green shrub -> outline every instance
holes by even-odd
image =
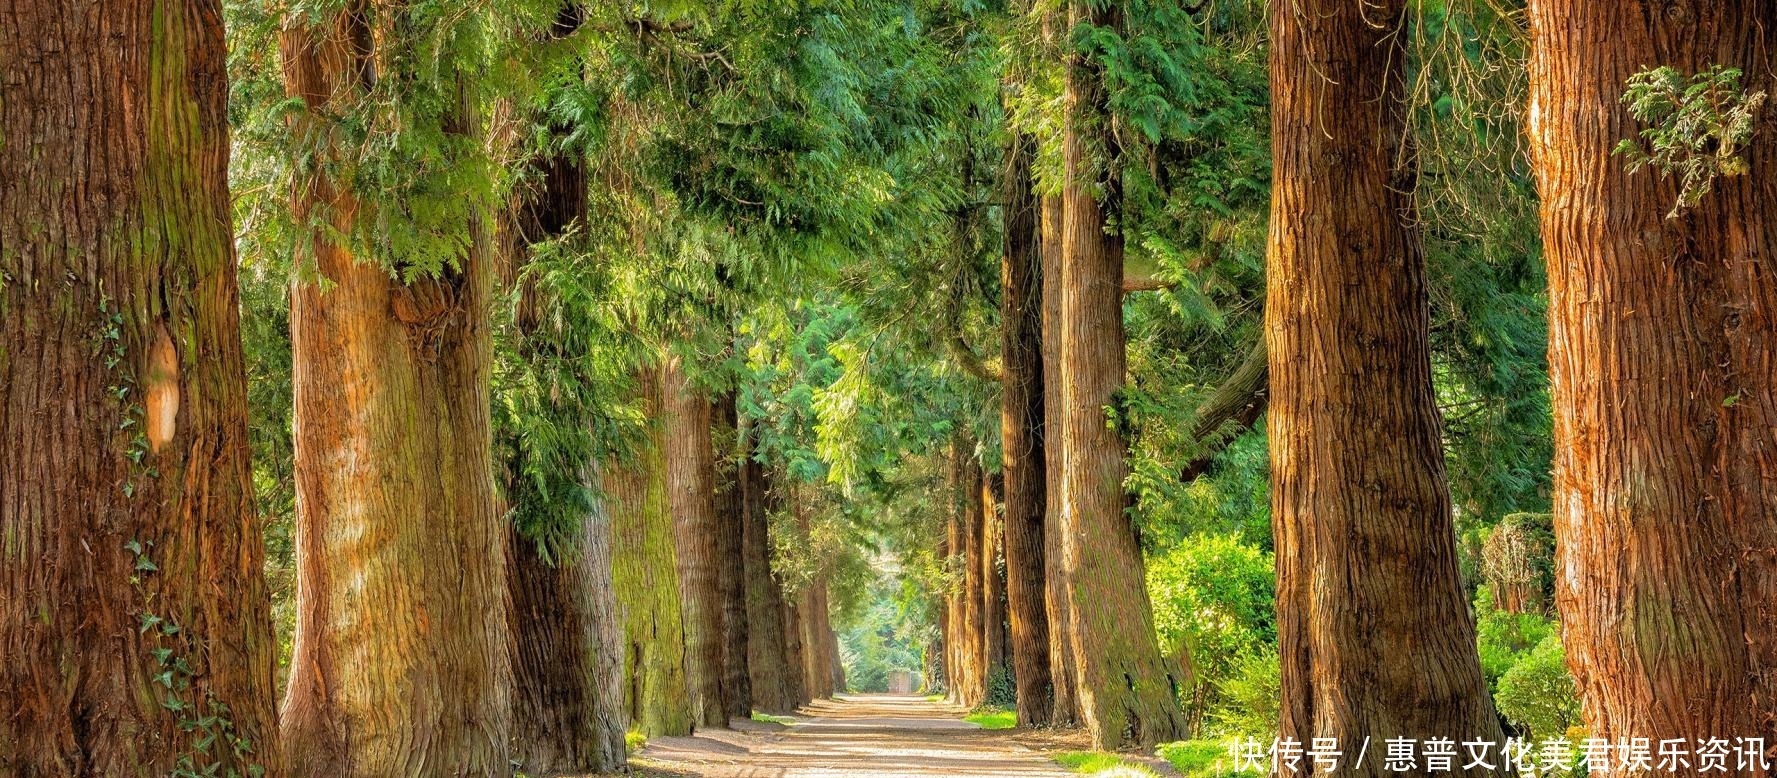
[[[1496,705],[1503,716],[1527,735],[1540,740],[1561,736],[1579,722],[1579,703],[1574,682],[1566,666],[1563,646],[1559,634],[1551,632],[1500,677],[1495,694]]]
[[[1497,688],[1500,678],[1513,666],[1522,660],[1546,638],[1557,631],[1557,624],[1551,619],[1535,613],[1513,614],[1496,609],[1489,586],[1481,586],[1474,603],[1477,621],[1477,646],[1484,675],[1490,688]]]
[[[1213,718],[1214,711],[1226,704],[1221,687],[1235,675],[1243,657],[1275,644],[1274,563],[1271,554],[1228,535],[1194,535],[1183,539],[1149,562],[1147,582],[1154,608],[1158,640],[1170,652],[1182,651],[1193,674],[1190,687],[1180,690],[1192,718]]]
[[[1016,706],[1016,683],[1009,664],[1002,663],[991,667],[987,680],[984,707],[1009,708]]]
[[[1223,703],[1211,710],[1210,717],[1217,730],[1226,734],[1250,737],[1267,742],[1277,734],[1280,713],[1281,665],[1275,644],[1244,655],[1239,659],[1231,676],[1220,683],[1220,693]]]

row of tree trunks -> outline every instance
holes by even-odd
[[[753,473],[740,464],[746,453],[738,428],[738,412],[735,393],[729,392],[721,397],[716,405],[714,438],[718,453],[718,487],[716,497],[718,567],[723,626],[723,667],[722,680],[727,717],[748,718],[754,704],[749,667],[749,624],[743,547],[745,532],[744,479]]]
[[[683,609],[687,684],[691,693],[693,720],[697,726],[726,728],[727,710],[723,697],[722,679],[725,671],[723,608],[720,583],[720,526],[715,503],[716,478],[711,403],[707,397],[691,384],[679,357],[668,356],[663,371],[663,423],[665,430],[669,498],[676,541],[679,591]]]
[[[1405,106],[1407,43],[1398,32],[1407,3],[1395,0],[1365,6],[1334,0],[1304,0],[1271,8],[1274,182],[1265,304],[1272,401],[1269,433],[1282,683],[1281,736],[1307,742],[1320,737],[1352,742],[1402,737],[1417,740],[1451,733],[1498,742],[1502,737],[1476,656],[1475,629],[1460,583],[1431,370],[1425,260],[1417,233],[1413,194],[1416,175]],[[1382,759],[1344,766],[1346,775],[1386,775]]]
[[[281,717],[291,774],[308,776],[505,775],[510,769],[511,675],[505,600],[505,520],[495,511],[490,450],[490,243],[486,224],[468,224],[471,240],[465,254],[446,261],[437,275],[402,283],[372,258],[353,256],[329,236],[352,233],[353,198],[336,182],[312,175],[298,184],[293,203],[298,223],[316,215],[332,222],[312,240],[313,268],[329,284],[297,283],[291,298],[296,463],[298,616],[292,674]],[[315,21],[286,28],[282,43],[288,92],[314,111],[357,98],[367,87],[386,37],[367,28],[363,3],[351,3]],[[445,132],[465,135],[478,125],[466,100],[446,123]],[[299,128],[325,120],[311,113],[294,119]]]
[[[673,519],[667,488],[664,424],[650,426],[647,439],[629,462],[615,464],[607,470],[606,484],[612,518],[613,585],[623,617],[627,708],[632,725],[646,736],[687,735],[693,730],[692,706],[686,679],[686,654]],[[663,402],[660,370],[644,369],[637,376],[638,391],[647,418],[655,419]]]
[[[1126,445],[1118,431],[1106,423],[1106,412],[1124,381],[1125,347],[1122,314],[1123,240],[1108,230],[1109,216],[1120,203],[1114,163],[1092,159],[1092,149],[1113,150],[1103,72],[1082,53],[1070,53],[1064,88],[1064,158],[1060,350],[1062,379],[1061,548],[1063,586],[1068,603],[1068,631],[1080,711],[1096,748],[1113,750],[1175,740],[1183,735],[1176,666],[1164,660],[1157,647],[1138,539],[1125,510]],[[1120,28],[1118,7],[1075,0],[1068,5],[1072,23]]]
[[[1777,744],[1777,635],[1769,628],[1777,608],[1777,342],[1777,213],[1777,121],[1768,106],[1759,117],[1753,141],[1744,148],[1746,175],[1721,178],[1700,202],[1674,218],[1665,218],[1680,194],[1676,177],[1625,171],[1613,148],[1642,129],[1621,102],[1625,81],[1646,66],[1669,65],[1688,75],[1719,65],[1744,70],[1747,92],[1770,92],[1776,9],[1771,4],[1725,0],[1677,3],[1534,0],[1528,6],[1533,39],[1529,138],[1541,197],[1541,224],[1550,285],[1551,365],[1556,453],[1553,502],[1557,547],[1556,582],[1568,663],[1580,688],[1588,734],[1609,739],[1684,737],[1665,733],[1723,733],[1719,737],[1762,737],[1767,747]]]
[[[101,4],[52,0],[0,1],[0,196],[0,482],[0,706],[0,774],[11,776],[168,775],[187,757],[201,770],[282,772],[273,703],[273,641],[248,461],[246,392],[227,178],[226,55],[220,1],[132,0]],[[208,715],[212,704],[226,704],[228,733],[252,742],[245,753],[218,746],[206,757],[195,746],[207,731],[183,731],[180,722]],[[177,712],[166,707],[156,650],[193,666]],[[178,631],[140,628],[150,615]]]
[[[1007,211],[1001,273],[1002,367],[1002,434],[1004,501],[1005,571],[1018,721],[1027,726],[1045,726],[1053,714],[1054,694],[1051,677],[1044,535],[1047,470],[1046,466],[1043,331],[1043,283],[1040,235],[1040,204],[1033,187],[1031,168],[1035,139],[1021,133],[1014,140],[1007,166]]]

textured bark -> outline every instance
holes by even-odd
[[[742,481],[750,473],[739,461],[746,457],[746,449],[738,434],[738,413],[735,395],[730,391],[716,406],[714,439],[718,447],[718,483],[715,506],[718,524],[717,545],[718,567],[723,625],[723,685],[727,717],[747,718],[754,705],[748,663],[750,625],[748,615],[744,552],[745,523],[744,488]]]
[[[1332,737],[1344,742],[1439,736],[1501,740],[1476,656],[1474,625],[1460,584],[1430,364],[1427,288],[1413,198],[1415,171],[1404,106],[1405,39],[1396,32],[1406,0],[1363,6],[1334,0],[1273,7],[1271,63],[1274,165],[1266,308],[1272,409],[1269,433],[1278,577],[1277,608],[1282,670],[1281,736],[1301,739]],[[1382,759],[1341,766],[1341,775],[1386,775]]]
[[[950,634],[948,639],[951,655],[949,700],[964,707],[979,706],[985,695],[984,573],[980,469],[966,440],[959,437],[951,447],[949,489],[951,518],[947,533],[953,581],[949,593]]]
[[[791,664],[791,651],[785,629],[785,604],[782,586],[770,566],[772,544],[769,531],[769,513],[773,504],[768,471],[751,456],[750,434],[742,445],[747,455],[740,464],[744,527],[743,554],[748,629],[747,638],[747,666],[754,707],[769,713],[786,713],[794,710],[801,702],[798,666]]]
[[[607,507],[600,502],[584,515],[569,547],[552,550],[554,558],[544,558],[534,540],[509,527],[507,549],[507,581],[513,674],[513,759],[527,775],[547,776],[610,772],[624,766],[628,711],[624,704],[622,629],[612,585],[611,530]],[[557,150],[533,160],[534,182],[517,193],[509,219],[501,223],[502,278],[506,284],[515,283],[534,243],[561,237],[587,217],[587,172],[578,155]],[[525,338],[552,324],[541,320],[535,288],[522,288],[516,324]],[[560,9],[550,37],[557,40],[573,33],[582,22],[579,5],[566,2]],[[584,485],[599,492],[599,469],[589,461],[582,469]],[[513,460],[506,464],[508,490],[521,476],[525,463]],[[550,127],[551,134],[560,137],[565,128]]]
[[[831,644],[833,636],[829,619],[829,607],[825,572],[818,569],[811,581],[796,594],[797,605],[794,610],[799,631],[800,656],[805,697],[809,699],[831,698],[835,691],[834,670],[835,649]],[[811,509],[802,493],[803,487],[792,481],[789,492],[790,507],[793,511],[799,536],[805,548],[809,542],[812,522]]]
[[[1053,711],[1054,696],[1051,678],[1044,541],[1046,464],[1044,434],[1043,274],[1040,241],[1040,204],[1032,187],[1031,167],[1035,139],[1020,134],[1009,156],[1007,211],[1002,262],[1002,432],[1006,584],[1019,723],[1029,726],[1046,725]]]
[[[622,635],[611,579],[610,520],[602,503],[585,517],[572,556],[548,561],[538,555],[531,541],[510,530],[508,568],[514,675],[514,759],[528,776],[560,776],[612,772],[624,766],[628,717],[624,702]]]
[[[1181,469],[1181,482],[1189,483],[1207,472],[1215,457],[1232,442],[1253,427],[1266,410],[1268,397],[1268,358],[1264,338],[1260,337],[1236,369],[1195,411],[1191,426],[1191,436],[1199,448]]]
[[[274,642],[248,460],[246,395],[228,189],[225,54],[220,3],[205,0],[92,4],[50,0],[0,0],[0,306],[0,658],[0,776],[170,775],[184,757],[195,767],[245,771],[254,763],[281,777],[273,698]],[[225,727],[252,747],[215,761],[197,751],[198,740]],[[190,664],[170,691],[154,679],[164,668],[154,651],[170,651],[165,662]],[[180,724],[212,713],[211,704],[227,705],[226,720],[188,733]],[[178,631],[140,627],[152,615]],[[170,694],[185,710],[162,707]]]
[[[979,488],[980,494],[982,550],[982,652],[983,702],[987,699],[996,675],[1009,673],[1010,646],[1007,617],[1006,588],[1003,574],[1004,530],[1000,513],[1000,481],[995,474],[982,473]]]
[[[804,643],[804,638],[801,599],[799,595],[790,594],[786,599],[784,611],[784,627],[786,638],[786,656],[794,689],[797,707],[810,702],[815,698],[806,677],[805,653],[807,649]]]
[[[1041,226],[1042,298],[1043,454],[1045,471],[1043,536],[1045,581],[1045,611],[1049,626],[1049,655],[1053,702],[1049,719],[1056,727],[1078,724],[1080,718],[1070,626],[1065,569],[1062,563],[1062,507],[1065,503],[1061,462],[1066,429],[1061,420],[1065,377],[1061,371],[1061,298],[1063,275],[1061,240],[1064,216],[1063,200],[1058,196],[1043,196]]]
[[[690,698],[685,672],[685,648],[674,537],[674,524],[667,491],[664,424],[653,424],[648,437],[632,461],[609,469],[606,483],[612,517],[613,582],[624,624],[626,702],[632,726],[649,737],[691,734],[693,723]],[[659,370],[642,370],[639,390],[647,419],[659,419],[662,402]]]
[[[505,524],[493,505],[489,409],[491,256],[486,226],[471,223],[469,248],[436,277],[402,283],[372,259],[355,257],[328,236],[351,231],[356,202],[334,182],[318,176],[298,182],[293,199],[298,222],[317,215],[331,220],[332,230],[318,230],[312,241],[315,272],[331,284],[298,283],[292,293],[298,607],[293,669],[281,716],[292,774],[317,776],[504,775],[509,771],[511,673],[505,608]],[[377,34],[366,28],[364,10],[353,5],[313,21],[293,20],[282,43],[287,89],[317,113],[338,101],[355,100],[375,74]],[[465,104],[454,111],[445,130],[458,135],[477,125]]]
[[[1745,152],[1749,173],[1717,180],[1713,191],[1675,220],[1663,218],[1677,199],[1679,186],[1649,170],[1629,175],[1611,149],[1643,129],[1619,102],[1628,76],[1647,66],[1669,65],[1688,75],[1715,65],[1742,68],[1747,91],[1777,91],[1771,72],[1777,11],[1769,2],[1586,3],[1536,0],[1528,13],[1535,39],[1531,70],[1531,145],[1542,201],[1541,221],[1550,283],[1551,373],[1555,422],[1554,524],[1557,538],[1556,578],[1568,663],[1582,692],[1587,729],[1598,738],[1685,737],[1672,732],[1723,733],[1718,737],[1763,737],[1767,747],[1777,747],[1777,565],[1777,292],[1772,257],[1777,248],[1777,128],[1768,105]]]
[[[1107,105],[1099,71],[1077,53],[1071,57],[1064,92],[1065,111],[1061,323],[1061,367],[1064,383],[1061,422],[1065,427],[1063,454],[1062,557],[1071,622],[1069,628],[1082,721],[1092,735],[1095,748],[1114,750],[1179,739],[1183,732],[1175,664],[1164,661],[1157,647],[1139,543],[1125,509],[1126,445],[1117,430],[1107,427],[1106,411],[1125,378],[1125,350],[1122,310],[1123,243],[1121,237],[1107,232],[1107,211],[1117,206],[1119,197],[1115,174],[1092,175],[1091,150],[1109,148]],[[1074,22],[1119,27],[1114,6],[1092,12],[1083,0],[1069,4]],[[1103,205],[1093,194],[1102,191]]]
[[[715,469],[711,402],[690,384],[677,357],[669,357],[664,372],[666,458],[679,576],[678,588],[683,607],[687,683],[691,694],[693,720],[698,726],[726,728],[728,724],[722,684],[724,632],[717,535],[720,529],[715,509]]]

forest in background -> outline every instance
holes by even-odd
[[[1771,10],[1751,3],[1426,0],[1375,2],[952,0],[399,0],[121,0],[105,10],[0,2],[0,229],[1,652],[17,711],[0,722],[0,775],[425,775],[549,775],[620,768],[637,738],[687,733],[917,673],[923,691],[1031,726],[1083,726],[1102,750],[1159,749],[1188,774],[1210,770],[1229,739],[1762,737],[1777,745],[1777,641],[1760,632],[1777,606],[1777,403],[1769,255]]]

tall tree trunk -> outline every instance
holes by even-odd
[[[982,555],[982,598],[983,644],[982,655],[983,703],[990,697],[995,678],[1009,674],[1009,637],[1007,627],[1006,589],[1002,568],[1004,545],[1004,529],[1000,514],[1000,482],[995,474],[982,473],[980,480]]]
[[[527,775],[546,776],[609,772],[623,767],[628,716],[623,697],[622,628],[613,591],[610,520],[606,506],[599,502],[585,512],[563,548],[544,550],[513,523],[508,527],[507,562],[513,691],[514,760]],[[536,182],[520,190],[500,232],[504,284],[520,284],[531,245],[563,236],[587,219],[587,171],[577,155],[553,150],[530,163]],[[526,283],[521,289],[516,322],[525,352],[546,359],[561,355],[550,338],[537,287]],[[578,3],[567,2],[560,9],[550,37],[556,41],[579,28],[582,16]],[[522,473],[527,464],[516,457],[506,463],[506,495],[529,487]],[[593,492],[600,491],[598,466],[588,461],[580,470],[580,481]],[[552,135],[560,136],[564,128],[550,127]]]
[[[719,454],[718,481],[715,506],[718,524],[717,553],[723,626],[723,683],[727,717],[750,717],[754,702],[748,664],[749,624],[744,554],[745,514],[743,481],[751,472],[741,464],[747,453],[739,434],[738,411],[735,394],[729,391],[718,403],[714,417],[716,442]]]
[[[609,469],[606,480],[612,519],[613,581],[624,623],[626,701],[632,725],[647,736],[688,735],[694,727],[685,669],[686,657],[674,536],[674,523],[668,495],[665,456],[665,424],[652,424],[647,439],[632,461]],[[646,419],[659,419],[662,402],[661,374],[657,368],[639,371],[638,389]]]
[[[1679,186],[1653,172],[1626,173],[1612,149],[1641,130],[1620,101],[1628,77],[1645,66],[1669,65],[1688,75],[1716,65],[1744,69],[1747,91],[1777,92],[1771,73],[1777,7],[1747,1],[1583,3],[1535,0],[1529,15],[1535,43],[1531,69],[1531,147],[1542,198],[1541,222],[1550,284],[1551,358],[1555,436],[1554,522],[1558,543],[1556,578],[1568,663],[1579,685],[1589,734],[1610,739],[1677,737],[1673,732],[1722,733],[1720,737],[1762,737],[1767,748],[1777,746],[1777,636],[1769,627],[1777,605],[1777,393],[1777,284],[1771,259],[1777,245],[1777,128],[1769,105],[1744,152],[1748,173],[1715,181],[1714,190],[1676,218],[1663,218],[1677,200]]]
[[[337,777],[427,774],[447,770],[457,775],[505,775],[509,770],[511,676],[505,601],[505,523],[494,507],[490,443],[490,242],[486,225],[471,223],[468,249],[436,275],[404,283],[371,258],[354,257],[329,235],[349,232],[357,203],[338,183],[316,175],[295,186],[296,219],[327,218],[332,224],[312,237],[314,270],[328,285],[298,282],[292,292],[298,613],[292,673],[281,721],[293,775]],[[296,119],[300,133],[335,101],[355,100],[367,86],[382,38],[368,28],[362,7],[339,8],[312,26],[294,19],[282,44],[288,91],[314,112]],[[467,137],[475,125],[465,98],[446,121],[445,132]]]
[[[1501,740],[1476,656],[1474,627],[1459,580],[1439,424],[1430,373],[1425,263],[1415,225],[1413,160],[1404,105],[1405,41],[1398,32],[1405,0],[1365,6],[1329,0],[1274,6],[1271,16],[1274,178],[1266,308],[1273,413],[1269,432],[1278,577],[1277,608],[1282,670],[1281,736],[1302,740],[1330,736],[1344,742],[1404,737],[1418,740],[1453,731],[1484,740]],[[1341,765],[1342,775],[1385,775],[1383,760]]]
[[[248,458],[246,395],[229,197],[224,38],[220,2],[201,0],[93,4],[50,0],[0,0],[0,276],[0,657],[0,774],[11,776],[165,775],[182,766],[283,775],[272,703],[275,649]],[[210,734],[224,737],[205,755],[198,746]],[[228,706],[225,717],[200,724],[218,705]],[[252,745],[238,750],[224,745],[236,736]]]
[[[1090,149],[1111,149],[1108,109],[1100,70],[1076,53],[1070,59],[1064,93],[1065,108],[1061,328],[1061,367],[1064,383],[1061,422],[1064,426],[1062,548],[1077,691],[1083,720],[1097,748],[1113,750],[1179,739],[1183,732],[1175,666],[1163,660],[1157,646],[1136,532],[1125,512],[1126,444],[1118,432],[1106,424],[1106,410],[1125,380],[1125,349],[1122,310],[1123,238],[1107,232],[1107,211],[1120,205],[1114,161],[1092,162]],[[1073,22],[1116,28],[1121,23],[1114,4],[1093,12],[1085,0],[1069,3]],[[1094,189],[1103,191],[1103,205],[1095,198]]]
[[[830,698],[834,692],[830,650],[828,645],[830,629],[825,572],[818,569],[813,577],[796,595],[797,605],[795,612],[800,635],[800,655],[805,696],[810,699]],[[806,548],[811,536],[812,517],[810,508],[802,492],[806,487],[791,480],[789,488],[789,503],[795,519],[799,537]]]
[[[949,482],[952,518],[949,536],[953,557],[954,578],[951,605],[953,656],[951,701],[961,706],[972,707],[979,705],[985,693],[985,650],[982,521],[980,468],[966,439],[959,436],[954,442],[951,451],[951,474]]]
[[[720,530],[715,510],[715,471],[711,402],[691,384],[678,357],[668,357],[664,371],[666,455],[679,575],[679,590],[683,606],[687,682],[691,693],[693,720],[698,726],[726,728],[728,724],[721,680],[725,669],[723,656],[724,632],[717,536]]]
[[[799,593],[788,593],[784,610],[784,627],[786,638],[786,659],[789,664],[791,680],[794,686],[796,701],[798,706],[811,702],[815,697],[806,677],[805,653],[808,649],[804,642],[804,637],[801,598]]]
[[[628,712],[624,702],[622,631],[612,587],[611,526],[604,504],[597,504],[584,519],[569,556],[545,559],[536,553],[535,544],[512,527],[508,543],[508,581],[511,600],[512,660],[515,672],[513,737],[516,761],[528,776],[559,776],[613,772],[624,766]],[[588,467],[588,480],[596,486],[596,469]]]
[[[1043,315],[1044,283],[1040,242],[1040,205],[1031,181],[1035,139],[1020,133],[1013,142],[1006,175],[1008,191],[1002,267],[1002,431],[1006,584],[1019,723],[1028,726],[1045,726],[1053,713],[1054,695],[1051,678],[1045,556],[1045,431]]]
[[[773,503],[768,472],[751,454],[750,430],[743,428],[741,472],[740,482],[744,512],[743,553],[748,628],[747,639],[747,666],[754,707],[769,713],[788,713],[800,704],[800,685],[793,676],[801,670],[791,663],[791,651],[785,629],[785,604],[782,586],[770,567],[772,545],[769,529],[769,511]]]
[[[1050,724],[1065,727],[1081,722],[1072,645],[1065,570],[1063,564],[1062,523],[1064,499],[1064,481],[1061,462],[1066,430],[1062,422],[1065,378],[1061,370],[1061,296],[1063,284],[1062,235],[1064,216],[1063,200],[1058,196],[1046,195],[1041,198],[1042,333],[1044,504],[1043,538],[1045,582],[1045,612],[1049,627],[1049,672],[1054,698],[1049,719]]]

